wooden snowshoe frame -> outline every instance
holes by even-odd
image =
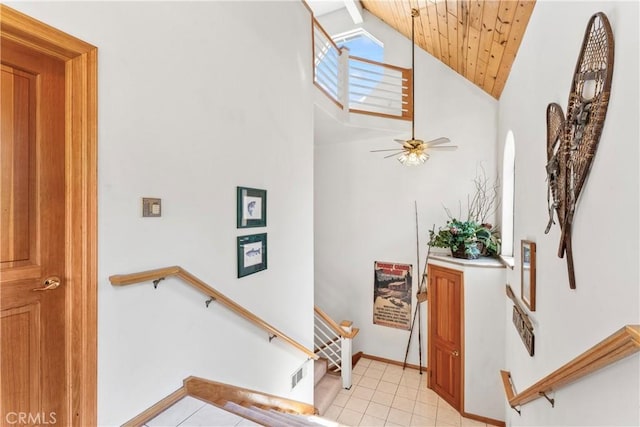
[[[602,131],[609,102],[614,60],[614,38],[608,19],[604,13],[598,12],[591,17],[587,26],[580,53],[573,76],[566,117],[562,114],[562,109],[558,104],[552,103],[547,108],[547,169],[549,192],[548,196],[550,220],[545,233],[549,231],[553,223],[554,209],[561,227],[561,232],[558,256],[562,258],[566,251],[570,288],[576,289],[571,236],[573,220],[579,196],[584,186],[594,158]]]

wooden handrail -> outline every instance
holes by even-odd
[[[511,383],[511,379],[510,372],[502,370],[501,369],[500,373],[507,400],[510,401],[514,398],[515,394],[514,393],[513,386]]]
[[[329,316],[317,306],[314,306],[314,311],[317,315],[323,319],[326,324],[330,327],[335,334],[347,339],[351,339],[355,337],[359,332],[359,328],[354,328],[351,332],[347,332],[339,325]]]
[[[326,31],[315,17],[313,17],[313,23],[323,34],[329,42],[334,48],[340,52],[340,49],[329,34]]]
[[[504,386],[508,402],[512,408],[520,406],[547,395],[552,391],[556,391],[562,387],[628,356],[640,351],[640,325],[627,325],[610,336],[520,393],[515,394],[510,380],[511,374],[506,371],[501,371]]]
[[[270,336],[277,337],[306,354],[310,358],[317,360],[318,356],[301,344],[289,337],[285,334],[222,294],[179,266],[174,266],[130,274],[118,275],[113,275],[109,277],[111,284],[117,286],[123,286],[146,281],[153,281],[155,286],[161,280],[171,276],[175,276],[180,278],[209,297],[220,303],[238,315],[246,319],[257,326],[268,332]]]
[[[380,66],[384,68],[387,68],[402,72],[406,72],[411,70],[411,68],[405,68],[398,66],[393,65],[365,58],[351,55],[349,55],[349,58],[356,61],[370,64]],[[404,75],[403,78],[404,80]]]

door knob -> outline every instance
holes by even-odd
[[[43,287],[39,288],[35,288],[31,290],[33,291],[44,291],[51,290],[55,289],[59,287],[61,283],[59,277],[55,276],[52,276],[48,278],[43,282]]]
[[[459,356],[459,352],[456,350],[452,351],[451,353],[454,357],[458,357]]]

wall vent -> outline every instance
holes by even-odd
[[[295,371],[291,377],[291,387],[292,389],[296,387],[299,382],[301,381],[305,374],[305,366],[307,365],[303,365],[296,371]]]

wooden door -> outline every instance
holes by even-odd
[[[429,285],[428,293],[429,297],[428,334],[429,380],[428,386],[455,408],[461,410],[463,395],[463,354],[462,311],[463,277],[462,272],[430,264],[428,269]]]
[[[0,95],[1,130],[0,135],[0,304],[0,425],[45,425],[88,426],[96,424],[97,286],[96,270],[97,220],[96,182],[97,168],[97,48],[0,3],[0,58],[2,75]]]
[[[52,424],[67,425],[67,364],[65,352],[67,347],[66,326],[67,319],[65,273],[65,62],[23,47],[4,39],[1,46],[1,106],[0,161],[2,169],[0,180],[0,231],[2,238],[0,266],[0,349],[0,408],[2,425],[29,424]]]

